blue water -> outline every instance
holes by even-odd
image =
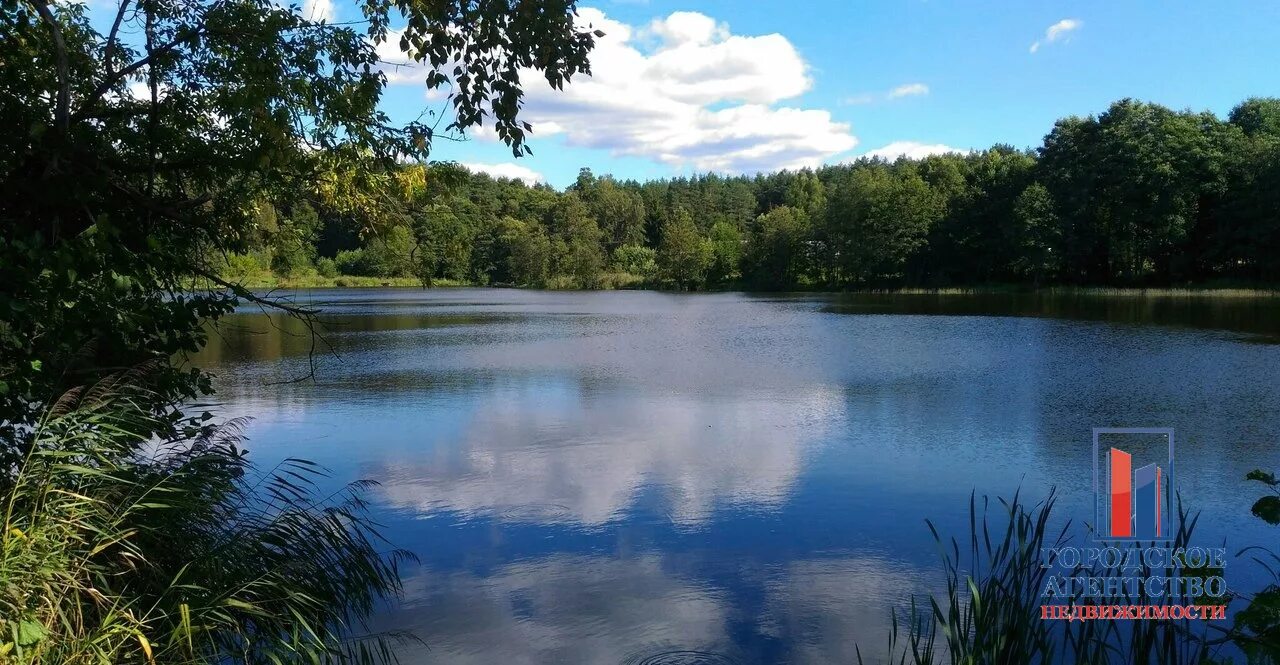
[[[329,466],[337,482],[366,477],[379,481],[369,498],[390,539],[421,559],[405,569],[405,595],[373,628],[410,631],[425,643],[401,648],[406,663],[844,663],[883,651],[891,609],[939,584],[938,550],[923,520],[930,518],[944,534],[967,535],[970,493],[1040,497],[1056,485],[1060,519],[1093,522],[1091,427],[1174,427],[1177,433],[1177,485],[1186,503],[1203,512],[1196,539],[1207,544],[1278,544],[1277,532],[1248,513],[1260,492],[1242,479],[1256,466],[1280,471],[1280,300],[995,296],[810,296],[381,289],[294,293],[298,302],[323,307],[327,325],[320,345],[289,321],[246,309],[229,318],[197,361],[215,370],[223,415],[251,416],[249,449],[262,464],[297,455]],[[1225,577],[1241,589],[1262,579],[1251,564],[1232,560]]]

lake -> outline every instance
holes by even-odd
[[[1187,504],[1203,512],[1196,541],[1232,547],[1280,541],[1248,508],[1262,492],[1242,479],[1251,468],[1280,469],[1280,299],[1238,297],[672,294],[651,292],[549,292],[491,289],[365,289],[296,292],[296,303],[322,307],[327,327],[318,345],[294,322],[246,308],[227,318],[197,361],[216,372],[220,414],[251,417],[248,447],[260,464],[298,455],[329,466],[336,482],[372,478],[371,507],[395,545],[414,551],[421,561],[405,568],[405,599],[378,619],[376,629],[410,630],[426,643],[403,648],[405,663],[846,663],[883,650],[891,609],[939,583],[938,550],[923,520],[930,518],[943,533],[966,537],[970,494],[1043,496],[1054,485],[1060,493],[1058,516],[1080,524],[1093,521],[1092,427],[1173,427],[1177,433],[1177,486]],[[1232,560],[1225,578],[1242,589],[1261,580],[1254,564]]]

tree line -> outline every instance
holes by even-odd
[[[730,177],[715,174],[641,182],[596,175],[586,168],[565,191],[470,172],[448,163],[404,166],[397,178],[415,185],[396,189],[394,213],[373,225],[318,198],[282,207],[259,201],[255,228],[225,261],[229,275],[415,277],[430,285],[436,281],[557,288],[661,287],[683,289],[748,288],[759,289],[937,287],[999,284],[1157,286],[1221,282],[1273,284],[1280,278],[1280,99],[1253,98],[1240,104],[1223,120],[1208,112],[1179,111],[1126,98],[1099,115],[1060,119],[1034,151],[998,145],[986,150],[898,160],[868,159],[816,169]]]

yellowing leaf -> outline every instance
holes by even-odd
[[[137,638],[147,658],[148,662],[154,665],[155,661],[151,645],[148,639],[142,634],[138,632]]]

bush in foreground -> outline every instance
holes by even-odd
[[[393,660],[389,646],[400,635],[367,633],[364,622],[382,601],[399,593],[398,565],[406,553],[381,554],[386,547],[359,498],[365,483],[349,484],[328,495],[320,487],[325,472],[309,462],[291,459],[264,473],[253,468],[240,445],[239,422],[194,428],[158,441],[147,434],[164,428],[126,391],[107,384],[63,396],[34,428],[25,460],[3,477],[3,529],[0,544],[0,661],[20,663],[132,663],[379,662]]]

